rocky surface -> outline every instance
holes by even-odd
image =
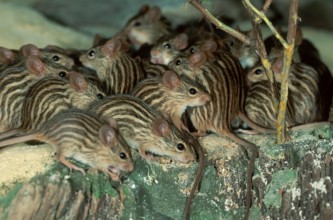
[[[109,181],[107,177],[91,169],[85,177],[79,172],[70,173],[67,168],[57,163],[52,169],[43,174],[37,176],[27,183],[19,183],[4,197],[0,198],[1,220],[5,216],[11,219],[26,216],[33,218],[37,216],[42,216],[46,218],[105,218],[111,216],[118,219],[179,219],[183,217],[184,206],[195,175],[197,163],[184,165],[172,163],[162,164],[146,162],[136,157],[135,169],[120,186]],[[333,198],[332,182],[333,174],[333,162],[332,158],[333,140],[333,125],[324,125],[292,133],[292,141],[281,145],[276,145],[274,137],[255,135],[242,136],[260,147],[260,156],[256,163],[256,170],[253,178],[254,186],[253,206],[251,212],[251,219],[265,218],[278,219],[311,219],[315,218],[324,219],[332,216]],[[229,219],[242,218],[244,211],[247,161],[241,149],[236,145],[222,138],[211,135],[200,140],[203,145],[208,156],[208,161],[199,191],[193,201],[191,215],[192,219]],[[125,196],[124,201],[117,190],[121,189]]]
[[[182,218],[184,206],[197,168],[197,163],[187,165],[173,164],[155,164],[136,159],[135,170],[120,186],[126,197],[123,202],[116,190],[117,185],[109,181],[107,177],[92,170],[85,178],[78,172],[71,173],[63,166],[54,162],[54,151],[47,145],[40,146],[19,146],[0,151],[1,162],[0,167],[0,196],[0,219],[12,218],[19,219],[23,216],[51,218],[61,217],[70,219],[72,216],[101,218],[110,215],[122,219],[154,218],[177,219]],[[283,145],[275,145],[275,137],[263,136],[246,136],[246,138],[260,146],[260,157],[257,161],[255,175],[253,179],[255,196],[253,201],[252,218],[264,217],[293,219],[311,217],[323,218],[332,216],[333,197],[332,190],[333,164],[332,160],[333,136],[332,126],[323,126],[292,134],[293,140]],[[132,11],[122,11],[123,7],[102,7],[96,3],[97,12],[88,6],[95,1],[85,1],[84,8],[91,11],[80,11],[83,7],[65,5],[62,1],[29,0],[24,2],[25,5],[15,5],[20,0],[8,1],[0,0],[0,10],[2,21],[0,25],[0,46],[11,48],[19,48],[22,44],[33,43],[41,47],[52,44],[64,47],[87,48],[91,46],[93,34],[98,32],[107,34],[116,31],[144,1],[140,1],[125,8]],[[246,184],[245,180],[247,161],[241,148],[232,142],[210,135],[202,141],[209,159],[200,189],[193,202],[192,209],[192,219],[215,218],[229,219],[240,218],[244,211],[244,203]],[[311,27],[304,27],[304,36],[312,40],[319,49],[324,61],[333,69],[333,45],[331,41],[333,34],[329,29],[321,30]],[[163,11],[173,15],[185,11],[182,15],[186,18],[198,15],[182,2],[176,1],[162,2]],[[96,24],[112,14],[109,9],[120,13],[119,20],[109,18],[99,25]],[[64,20],[60,20],[45,11],[47,7]],[[27,6],[33,6],[48,16],[47,18]],[[81,13],[75,23],[68,23],[69,18],[73,19]],[[95,15],[94,19],[83,18],[86,15]],[[31,209],[30,203],[41,208]],[[62,7],[56,6],[62,3]],[[64,26],[58,23],[72,26]]]

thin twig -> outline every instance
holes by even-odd
[[[271,4],[273,0],[265,0],[265,2],[263,6],[262,11],[264,13],[266,13]]]
[[[275,112],[277,112],[279,103],[278,100],[278,89],[275,78],[273,73],[271,64],[269,61],[267,53],[262,36],[259,26],[260,24],[259,22],[255,22],[257,21],[256,16],[258,16],[254,13],[252,13],[252,11],[244,1],[243,2],[244,6],[248,13],[251,19],[251,21],[255,35],[256,41],[256,49],[258,53],[260,59],[269,80],[271,92],[272,92],[272,98],[274,106]]]
[[[269,20],[265,14],[261,11],[258,10],[250,1],[251,0],[244,0],[245,4],[260,18],[258,21],[260,21],[261,18],[267,25],[275,36],[280,42],[283,46],[285,48],[289,47],[288,46],[288,44],[278,32],[273,25]]]
[[[291,0],[289,13],[288,30],[287,39],[288,47],[284,49],[283,54],[283,60],[282,77],[280,95],[281,93],[280,100],[279,111],[278,115],[277,124],[277,130],[278,134],[277,143],[281,143],[285,142],[286,135],[285,116],[288,98],[288,84],[289,72],[292,59],[294,50],[295,38],[297,28],[298,12],[298,0]]]
[[[210,21],[218,28],[233,36],[242,42],[248,45],[251,43],[250,39],[245,35],[238,31],[228,26],[223,23],[213,15],[206,9],[204,8],[198,0],[189,0],[189,3],[193,5],[198,10]]]

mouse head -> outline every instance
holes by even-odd
[[[53,45],[49,45],[42,49],[41,48],[41,53],[43,58],[50,61],[58,64],[70,69],[72,68],[74,64],[74,60],[68,55],[66,50],[60,47]]]
[[[246,77],[248,85],[250,85],[253,83],[268,80],[268,78],[265,70],[262,64],[258,64],[258,65],[249,70]],[[274,76],[277,82],[281,82],[281,74],[283,62],[283,57],[279,57],[272,60],[272,70],[274,74]]]
[[[128,49],[128,47],[127,43],[120,39],[116,38],[111,38],[113,39],[108,40],[104,45],[95,47],[90,49],[84,53],[80,56],[80,60],[84,66],[95,70],[103,68],[105,66],[113,60],[125,53]]]
[[[21,47],[19,51],[19,54],[24,57],[32,56],[36,56],[41,58],[41,52],[38,47],[33,44],[28,44],[21,46]]]
[[[211,96],[197,83],[184,75],[180,77],[173,71],[166,71],[163,76],[163,84],[167,89],[168,95],[175,103],[174,107],[181,107],[181,109],[177,109],[179,113],[183,113],[186,109],[188,107],[202,106],[211,100]]]
[[[181,33],[176,36],[176,37],[168,39],[161,39],[152,49],[150,53],[151,57],[150,61],[155,64],[159,64],[168,65],[170,61],[171,61],[179,55],[180,51],[184,50],[188,45],[188,38],[187,34],[183,33]]]
[[[2,47],[0,47],[0,65],[3,64],[11,64],[15,63],[15,62],[17,59],[18,58],[17,53],[16,53],[13,51],[9,49]]]
[[[131,18],[123,29],[122,34],[125,35],[134,46],[137,50],[141,46],[146,43],[148,44],[152,44],[157,41],[160,37],[169,33],[170,23],[161,15],[161,11],[159,7],[149,7],[148,5],[144,5],[135,16]]]
[[[95,155],[95,160],[96,168],[101,171],[108,174],[114,181],[119,181],[120,177],[123,173],[131,172],[134,167],[131,152],[129,147],[123,137],[119,134],[117,125],[116,121],[112,118],[106,118],[107,124],[102,126],[99,130],[99,139],[102,145],[98,150]]]
[[[58,76],[62,78],[66,78],[68,76],[69,70],[66,68],[60,65],[51,62],[45,61],[40,58],[36,56],[29,56],[25,58],[24,63],[26,70],[32,74],[38,76],[38,77],[47,75],[51,75]]]
[[[213,39],[208,39],[206,40],[200,41],[189,47],[185,52],[187,54],[193,54],[200,51],[207,53],[212,53],[216,52],[219,46],[217,42]]]
[[[87,108],[93,102],[104,98],[105,97],[105,93],[100,90],[99,88],[93,81],[85,79],[85,77],[80,73],[74,71],[70,71],[68,75],[70,85],[74,90],[75,92],[73,93],[71,102],[74,108],[75,107],[81,109]]]
[[[232,36],[228,36],[224,41],[226,47],[231,53],[234,56],[240,61],[242,67],[246,69],[246,68],[250,68],[254,66],[259,60],[255,47],[253,43],[247,44],[243,42]],[[255,42],[255,34],[253,30],[249,30],[251,31],[240,31],[243,33],[249,38],[251,42]]]
[[[195,158],[194,153],[192,148],[183,138],[179,130],[173,125],[169,123],[162,117],[157,117],[152,123],[151,128],[152,132],[151,139],[146,142],[141,148],[146,151],[142,153],[151,153],[156,155],[170,158],[170,159],[178,161],[184,163],[192,162]]]
[[[53,46],[48,46],[43,49],[40,49],[36,46],[32,44],[26,44],[28,45],[24,45],[20,48],[19,53],[22,57],[35,56],[40,58],[47,62],[49,62],[61,65],[69,69],[74,65],[74,60],[70,57],[66,55],[65,50],[60,48],[61,47]]]
[[[202,66],[206,63],[207,59],[207,57],[205,53],[200,51],[193,54],[188,57],[179,57],[174,60],[168,65],[170,69],[174,70],[176,72],[180,75],[184,75],[191,76],[195,75],[197,71],[201,71]],[[193,78],[195,77],[190,77]]]

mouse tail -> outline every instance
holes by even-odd
[[[40,138],[38,134],[34,133],[35,134],[29,134],[21,136],[16,136],[3,139],[5,140],[0,140],[0,148],[3,147],[10,145],[16,144],[31,140],[40,140]]]
[[[7,138],[12,136],[16,136],[21,135],[22,131],[19,129],[14,129],[10,130],[0,133],[0,141]]]
[[[250,119],[246,114],[242,113],[240,113],[239,116],[239,118],[243,121],[251,128],[256,131],[260,133],[267,134],[275,134],[277,133],[275,129],[271,129],[269,128],[263,127],[259,125]]]

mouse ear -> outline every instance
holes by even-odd
[[[25,68],[26,66],[27,70],[36,75],[39,76],[43,75],[45,73],[46,69],[45,65],[41,59],[40,59],[36,56],[28,56],[26,59],[25,64]]]
[[[182,34],[177,35],[175,39],[173,41],[174,44],[176,49],[181,50],[185,49],[188,45],[188,35],[184,33],[180,33]]]
[[[216,42],[217,41],[215,41],[211,39],[209,40],[204,41],[201,47],[201,50],[205,52],[215,52],[217,50],[218,46]]]
[[[0,47],[0,61],[3,63],[7,64],[12,63],[15,59],[16,55],[12,50],[2,47]]]
[[[115,129],[118,129],[118,125],[116,120],[113,118],[109,116],[107,117],[105,117],[105,121],[107,121],[109,125]]]
[[[302,29],[301,31],[300,27],[297,27],[296,31],[295,40],[295,47],[296,47],[302,44],[303,38]]]
[[[275,74],[277,74],[281,73],[283,66],[283,57],[278,57],[273,61],[272,65],[272,69]]]
[[[178,88],[180,84],[180,80],[178,76],[175,72],[169,70],[165,72],[163,76],[163,82],[167,88],[172,89],[170,90],[174,90]]]
[[[35,45],[31,44],[29,44],[21,46],[20,51],[20,55],[24,56],[22,57],[35,56],[40,57],[40,51]]]
[[[67,54],[67,53],[66,49],[63,48],[56,45],[48,45],[45,47],[43,48],[48,51],[60,53]]]
[[[170,130],[168,122],[164,119],[160,118],[157,118],[152,124],[152,132],[157,135],[163,137],[168,136],[170,134],[171,130]]]
[[[190,63],[189,65],[193,68],[200,68],[200,66],[206,62],[207,58],[205,54],[205,53],[198,51],[200,52],[197,52],[191,55],[189,59],[189,63]]]
[[[101,38],[99,34],[95,34],[93,42],[93,47],[97,47],[99,45]]]
[[[150,8],[147,13],[147,17],[149,21],[154,22],[158,21],[161,17],[161,11],[159,7],[155,6],[151,8]]]
[[[99,137],[101,141],[104,145],[111,146],[113,146],[117,140],[117,135],[115,129],[108,125],[103,125],[99,130]]]
[[[72,87],[78,92],[82,92],[86,90],[88,85],[88,84],[83,75],[77,72],[72,71],[70,72],[69,73],[69,81]]]
[[[113,38],[113,39],[108,40],[102,47],[101,49],[103,53],[110,57],[111,58],[115,56],[116,52],[120,51],[121,47],[121,43],[122,44],[120,40],[118,39]]]
[[[92,47],[96,47],[101,45],[101,36],[99,34],[95,34]]]
[[[142,6],[139,10],[139,14],[145,14],[149,9],[150,8],[149,5],[146,4],[142,5]]]

